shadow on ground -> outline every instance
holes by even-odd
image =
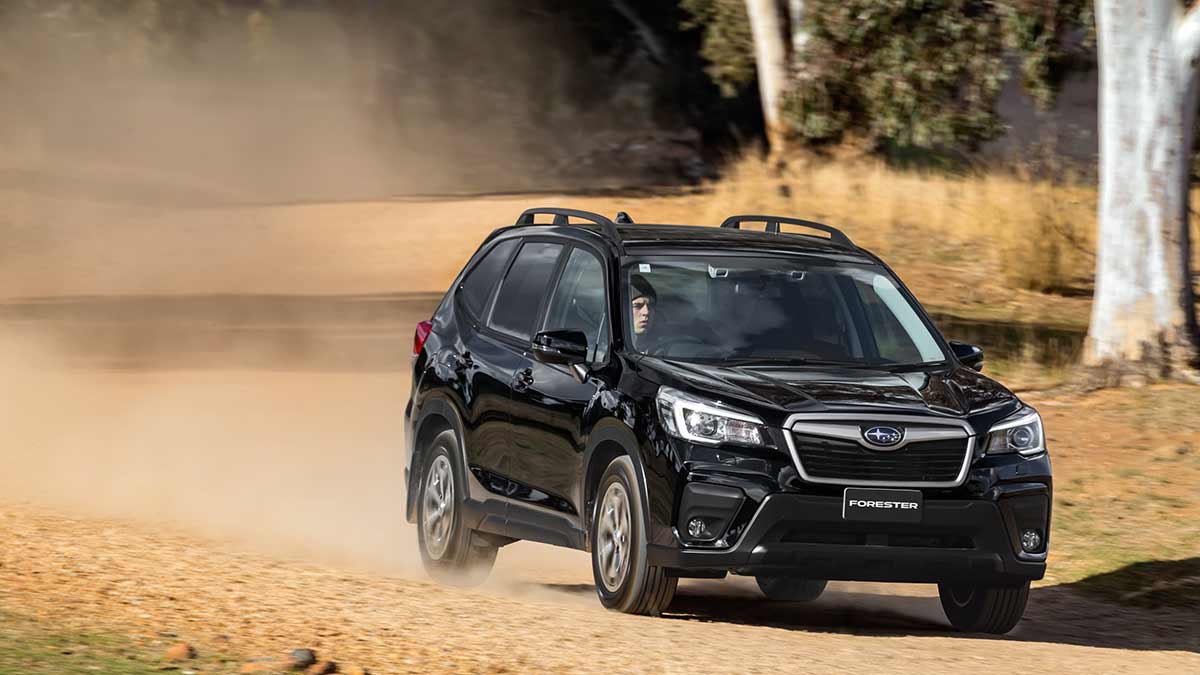
[[[1195,611],[1195,604],[1180,603],[1152,608],[1105,600],[1095,593],[1098,585],[1104,588],[1151,588],[1155,585],[1180,587],[1200,584],[1200,577],[1179,576],[1179,570],[1193,570],[1200,565],[1200,557],[1182,561],[1159,561],[1140,563],[1070,584],[1033,588],[1024,620],[1006,637],[953,632],[946,620],[936,596],[888,595],[883,593],[830,590],[813,603],[783,603],[767,601],[748,585],[717,582],[683,586],[664,617],[678,620],[728,623],[781,629],[871,635],[894,635],[1010,640],[1136,650],[1200,652],[1200,616]],[[545,584],[550,590],[594,597],[595,589],[588,584]]]

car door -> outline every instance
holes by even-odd
[[[511,412],[513,401],[513,389],[524,385],[523,375],[533,334],[546,294],[545,289],[551,285],[564,246],[560,242],[532,239],[523,242],[495,294],[481,339],[481,344],[486,346],[486,359],[497,365],[496,376],[505,378],[495,383],[497,392],[503,388],[506,423],[493,428],[496,435],[483,445],[491,451],[486,458],[487,475],[478,475],[489,489],[511,497],[521,491],[512,481],[512,456],[516,448]]]
[[[508,238],[493,245],[467,273],[455,293],[455,306],[461,344],[451,345],[448,353],[438,355],[453,373],[463,402],[464,450],[467,467],[485,487],[495,492],[503,492],[496,478],[503,475],[503,466],[511,440],[511,385],[514,375],[522,366],[524,359],[523,351],[496,337],[485,325],[499,282],[508,269],[521,240]]]
[[[580,482],[590,408],[606,385],[594,372],[580,382],[569,367],[543,363],[534,359],[531,352],[518,375],[519,383],[513,390],[512,423],[515,439],[510,463],[512,479],[524,487],[519,497],[531,508],[552,511],[580,533],[585,528],[579,516],[582,510]],[[607,360],[610,340],[605,270],[600,258],[587,247],[575,246],[568,251],[538,330],[581,330],[588,336],[590,365],[597,365]],[[523,513],[509,505],[510,531]],[[526,517],[546,522],[545,514],[540,518],[526,511]]]

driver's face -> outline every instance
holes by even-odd
[[[640,335],[647,331],[651,321],[653,312],[653,304],[651,300],[644,296],[640,296],[632,300],[633,325],[634,333]]]

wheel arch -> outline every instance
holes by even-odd
[[[581,515],[582,525],[587,538],[587,550],[591,548],[590,534],[592,514],[599,482],[609,464],[618,457],[628,456],[634,466],[641,506],[643,531],[649,533],[649,503],[644,464],[637,449],[638,443],[636,437],[628,427],[613,418],[599,424],[591,433],[584,458],[581,491],[583,509]]]
[[[440,397],[428,400],[422,407],[418,418],[414,424],[415,438],[412,448],[406,490],[406,520],[411,523],[416,522],[416,503],[420,490],[421,472],[429,443],[439,434],[447,430],[454,431],[460,452],[458,461],[454,462],[456,478],[462,486],[469,487],[467,476],[468,471],[465,454],[463,421],[457,409],[451,401]]]

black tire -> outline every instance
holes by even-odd
[[[822,594],[826,587],[828,581],[795,577],[776,577],[756,576],[756,581],[760,589],[767,598],[774,601],[789,602],[806,602],[815,600]]]
[[[601,603],[607,608],[630,614],[658,615],[669,606],[675,595],[678,579],[666,576],[666,569],[649,565],[647,554],[647,538],[644,528],[642,500],[633,463],[629,457],[623,456],[613,460],[604,472],[597,489],[590,530],[591,554],[595,586]],[[621,520],[619,513],[606,511],[609,495],[618,500],[621,493],[625,497],[627,506],[623,542],[619,550],[625,551],[621,558],[624,562],[624,574],[606,574],[605,570],[619,569],[620,565],[611,566],[614,548],[604,549],[617,539],[604,533],[613,529],[606,523],[602,528],[602,521],[611,518]]]
[[[941,602],[946,615],[952,625],[959,631],[1003,634],[1012,630],[1021,619],[1027,604],[1030,585],[1028,581],[1020,584],[1001,586],[985,586],[969,584],[956,584],[942,583],[938,585]]]
[[[468,586],[480,584],[489,576],[499,548],[464,526],[462,507],[467,486],[461,485],[459,465],[461,454],[456,434],[451,429],[440,433],[431,441],[423,456],[421,479],[415,489],[419,490],[417,519],[418,541],[422,562],[429,575],[440,582],[455,585]],[[439,502],[436,483],[448,491],[445,508],[441,509],[441,514],[431,510],[436,508]],[[433,480],[436,472],[439,479]]]

